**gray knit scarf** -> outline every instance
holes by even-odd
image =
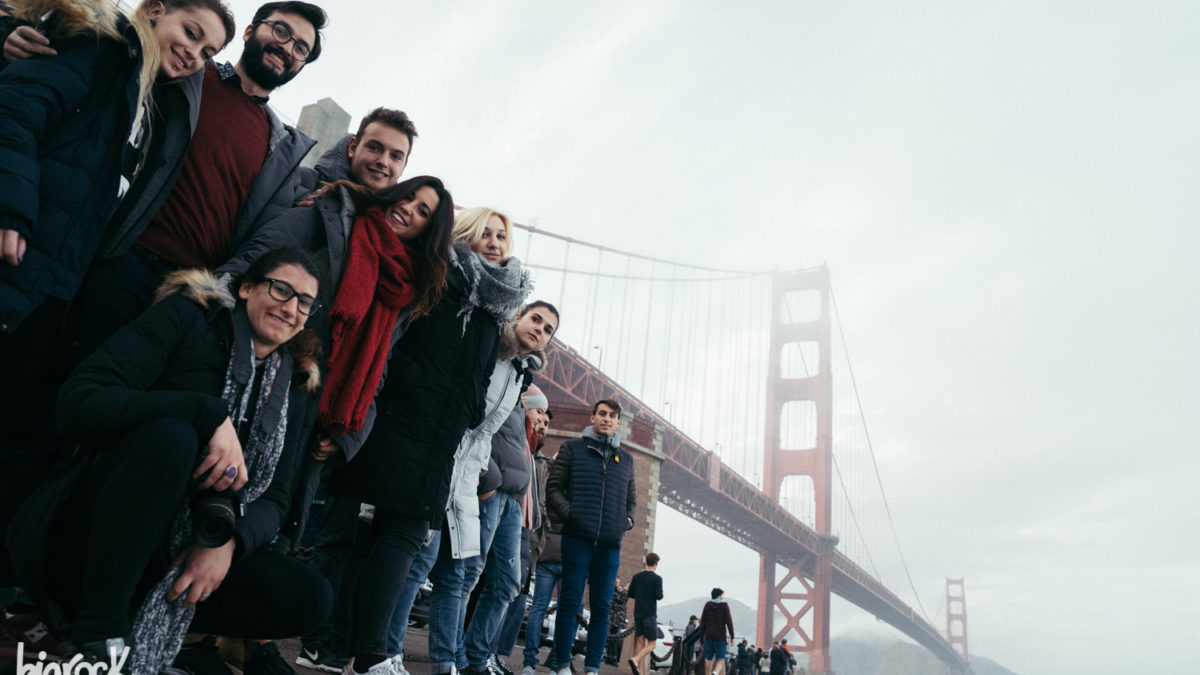
[[[290,372],[279,349],[261,361],[254,358],[249,328],[243,309],[239,307],[234,314],[235,336],[222,394],[232,420],[245,420],[248,413],[252,414],[252,427],[243,451],[249,479],[242,493],[243,501],[248,504],[262,495],[271,482],[284,445],[288,404],[288,383],[284,383],[284,397],[278,422],[270,435],[260,433],[267,403],[281,370],[286,377]],[[186,593],[169,603],[166,597],[182,570],[177,566],[171,568],[149,593],[134,618],[128,643],[132,646],[129,662],[133,674],[156,673],[170,665],[181,646],[195,612],[195,606],[185,607]],[[169,548],[172,561],[191,542],[192,530],[189,502],[185,498],[174,516],[169,533]],[[256,402],[249,401],[257,368],[264,368]]]
[[[518,258],[510,258],[501,265],[491,264],[473,251],[463,241],[456,241],[451,251],[450,259],[452,266],[463,273],[466,284],[465,298],[456,315],[463,317],[463,329],[464,335],[473,310],[478,307],[493,316],[501,329],[514,318],[533,288],[528,271],[524,270]]]

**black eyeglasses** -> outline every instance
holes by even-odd
[[[270,26],[274,40],[281,45],[292,43],[292,53],[302,62],[306,61],[311,53],[311,49],[309,45],[295,38],[292,29],[287,23],[276,20],[266,20],[261,23]]]
[[[311,295],[297,292],[291,284],[285,281],[271,278],[262,278],[261,281],[269,284],[269,295],[274,299],[281,302],[287,302],[296,296],[299,311],[306,316],[311,316],[320,309],[321,303]]]

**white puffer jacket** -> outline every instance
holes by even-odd
[[[492,437],[508,417],[518,402],[523,378],[510,358],[497,361],[486,393],[486,415],[479,425],[465,433],[455,453],[451,482],[451,492],[446,511],[445,525],[451,544],[451,554],[454,559],[465,559],[481,554],[478,487],[481,476],[486,471],[492,448]],[[524,369],[538,370],[544,361],[539,354],[519,356]]]

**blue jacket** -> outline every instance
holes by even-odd
[[[619,547],[625,531],[632,528],[636,507],[635,475],[632,455],[619,446],[619,436],[601,437],[589,425],[580,439],[574,439],[563,444],[551,469],[546,488],[547,507],[564,523],[562,534],[592,542],[595,546],[610,548]]]
[[[106,223],[117,204],[121,177],[138,158],[128,141],[136,113],[141,50],[135,31],[124,25],[125,42],[85,34],[51,42],[59,55],[21,60],[0,70],[0,229],[12,229],[26,236],[28,247],[23,261],[15,267],[0,263],[0,331],[11,332],[47,296],[70,300],[75,294],[104,237]]]

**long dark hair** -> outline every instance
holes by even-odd
[[[429,314],[439,301],[447,285],[447,275],[452,238],[454,205],[451,196],[440,179],[430,176],[418,176],[378,191],[373,191],[359,184],[344,180],[325,185],[318,193],[318,197],[334,190],[339,185],[347,188],[358,211],[374,206],[387,207],[400,201],[413,199],[417,190],[425,186],[433,188],[438,196],[439,202],[426,227],[414,243],[423,252],[418,261],[420,266],[417,282],[417,298],[411,306],[410,313],[413,319]]]

